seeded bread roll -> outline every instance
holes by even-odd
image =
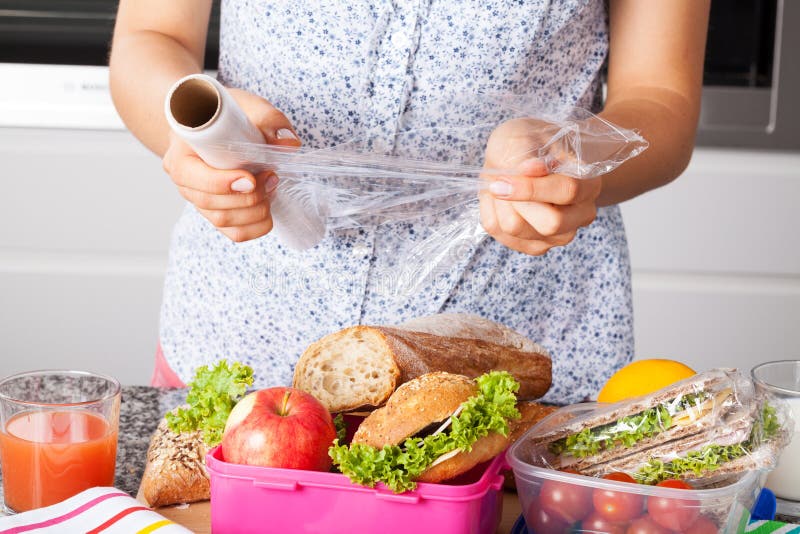
[[[378,448],[388,445],[397,445],[433,423],[446,421],[462,403],[477,393],[477,383],[465,376],[438,372],[424,375],[400,386],[392,395],[384,407],[375,411],[360,425],[353,438],[353,443],[362,443]]]
[[[353,438],[352,443],[359,443],[378,448],[388,445],[397,445],[424,429],[434,430],[456,412],[461,404],[478,393],[477,383],[465,376],[441,372],[436,372],[423,375],[400,386],[391,396],[386,405],[376,410],[361,423]],[[556,409],[533,402],[521,402],[517,405],[521,415],[519,419],[509,421],[509,436],[504,436],[496,432],[491,432],[474,443],[470,451],[453,451],[438,458],[417,480],[421,482],[438,482],[450,479],[468,471],[473,467],[498,455],[529,429],[534,424]]]
[[[153,435],[147,454],[147,462],[140,488],[140,495],[149,507],[155,507],[206,500],[210,499],[210,482],[204,459],[209,449],[203,441],[200,432],[183,432],[177,435],[168,428],[166,420],[162,420]]]
[[[531,351],[503,344],[505,337],[495,342],[477,338],[442,336],[397,328],[370,326],[355,326],[327,336],[312,344],[301,356],[295,369],[293,386],[313,394],[330,412],[342,412],[382,406],[399,385],[427,373],[440,371],[465,375],[472,379],[492,370],[504,370],[510,372],[521,385],[518,395],[522,399],[535,399],[545,394],[551,383],[551,360],[545,351]]]

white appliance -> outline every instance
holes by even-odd
[[[109,91],[108,68],[104,66],[84,65],[53,65],[10,63],[0,63],[0,109],[0,127],[31,127],[124,130],[124,126],[113,105]]]

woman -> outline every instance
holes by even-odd
[[[653,3],[631,0],[573,0],[413,1],[299,2],[272,0],[224,0],[222,11],[219,75],[269,144],[318,147],[339,144],[369,131],[390,144],[398,129],[444,120],[449,110],[429,103],[441,96],[483,92],[535,93],[538,98],[558,105],[591,108],[613,123],[637,130],[651,143],[646,153],[598,179],[578,180],[546,172],[539,161],[515,157],[535,142],[536,132],[515,122],[499,124],[487,147],[485,165],[517,169],[519,175],[495,182],[480,198],[482,224],[491,236],[469,251],[434,286],[400,298],[381,291],[377,274],[392,264],[399,243],[426,232],[422,224],[393,224],[333,232],[318,246],[301,254],[286,250],[270,235],[269,195],[280,177],[207,167],[186,145],[169,133],[161,108],[166,91],[178,78],[201,70],[211,0],[121,0],[111,57],[111,90],[118,111],[134,135],[164,160],[164,167],[189,205],[174,230],[161,315],[159,381],[187,381],[196,367],[223,357],[254,365],[259,385],[289,383],[296,358],[309,341],[351,324],[392,324],[417,316],[446,310],[476,313],[508,325],[548,347],[554,356],[554,383],[547,400],[573,403],[594,394],[610,374],[633,357],[630,273],[626,243],[618,203],[670,182],[682,172],[690,160],[698,115],[709,1],[689,0]],[[285,285],[264,290],[254,279],[287,276]],[[608,58],[607,98],[600,112],[601,70]],[[475,116],[492,116],[489,104],[474,107]],[[325,277],[336,281],[322,289],[312,286]]]

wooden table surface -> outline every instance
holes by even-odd
[[[210,523],[210,502],[204,502],[186,505],[160,508],[156,510],[165,517],[183,526],[196,533],[206,534],[211,532]],[[503,511],[500,524],[497,530],[497,534],[508,534],[520,514],[521,508],[516,493],[505,491],[503,497]]]

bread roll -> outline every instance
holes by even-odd
[[[162,420],[153,435],[147,454],[147,461],[140,488],[139,494],[148,506],[156,507],[182,503],[188,503],[210,499],[210,479],[204,463],[208,448],[202,439],[200,431],[176,433],[169,429],[166,420]]]
[[[433,424],[444,422],[467,400],[479,392],[475,381],[464,376],[441,372],[423,375],[400,386],[391,396],[385,406],[376,410],[361,423],[353,438],[352,443],[359,443],[378,448],[388,445],[397,445]],[[416,479],[421,482],[438,482],[450,479],[468,471],[473,467],[498,455],[542,418],[553,412],[555,408],[531,402],[522,402],[517,404],[521,415],[520,419],[510,420],[508,437],[493,431],[477,440],[469,451],[451,451],[438,459]]]
[[[375,411],[361,423],[354,436],[352,442],[365,444],[378,448],[388,445],[396,445],[401,443],[407,438],[413,436],[433,423],[445,421],[457,410],[462,403],[478,392],[476,382],[464,376],[441,372],[427,374],[400,386],[391,396],[385,406]]]

